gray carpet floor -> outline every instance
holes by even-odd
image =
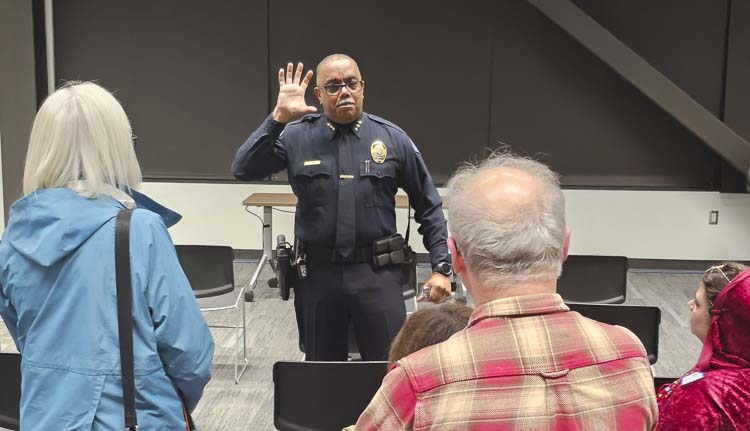
[[[281,301],[277,289],[268,288],[266,280],[273,275],[269,267],[263,269],[255,290],[255,302],[245,304],[247,328],[247,348],[249,364],[238,385],[234,383],[233,348],[235,331],[228,329],[212,329],[216,345],[212,380],[194,414],[201,431],[273,430],[273,395],[272,366],[278,360],[302,360],[297,341],[297,333],[292,301]],[[701,344],[689,331],[689,312],[686,304],[697,288],[701,274],[691,273],[638,272],[631,271],[628,276],[627,304],[652,305],[659,306],[662,311],[659,358],[654,367],[655,376],[679,376],[693,365],[698,357]],[[235,265],[235,277],[237,285],[247,285],[256,267],[257,263],[237,261]],[[205,314],[208,324],[231,324],[238,317],[233,311],[218,311]],[[4,326],[0,324],[0,349],[5,352],[16,350]],[[420,267],[418,278],[423,281],[429,274],[429,268]]]

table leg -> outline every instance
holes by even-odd
[[[278,287],[278,280],[275,274],[277,270],[277,261],[273,253],[272,246],[273,242],[272,235],[272,206],[263,206],[263,230],[262,234],[263,240],[263,254],[265,257],[265,261],[271,268],[274,272],[274,277],[269,278],[267,282],[270,287]],[[260,263],[264,263],[262,259]]]
[[[272,206],[263,206],[263,254],[267,256],[268,262],[273,270],[276,271],[276,260],[273,256],[272,222]]]

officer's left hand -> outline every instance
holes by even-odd
[[[440,273],[434,273],[424,286],[430,288],[429,300],[432,302],[437,303],[443,302],[451,296],[451,285],[450,278]]]

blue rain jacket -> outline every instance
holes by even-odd
[[[21,430],[118,430],[124,427],[117,316],[114,247],[116,214],[125,206],[107,194],[85,199],[66,187],[38,191],[22,198],[11,207],[9,221],[0,244],[0,312],[22,356]],[[161,217],[145,209],[136,209],[132,217],[130,239],[131,275],[133,294],[134,342],[138,424],[142,430],[185,430],[185,423],[178,391],[182,393],[189,412],[195,408],[210,377],[214,343],[178,260],[173,244]]]

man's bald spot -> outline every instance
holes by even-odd
[[[316,76],[316,84],[319,86],[323,84],[320,80],[320,71],[321,67],[328,63],[333,61],[344,60],[348,60],[352,62],[359,71],[357,62],[349,56],[345,54],[335,53],[337,54],[332,54],[327,56],[318,63],[315,74]]]
[[[532,207],[538,203],[540,196],[545,194],[546,188],[544,184],[539,178],[524,170],[511,167],[495,167],[479,175],[475,181],[466,189],[466,193],[476,202],[484,203],[489,210],[496,213],[516,213],[518,209]]]

